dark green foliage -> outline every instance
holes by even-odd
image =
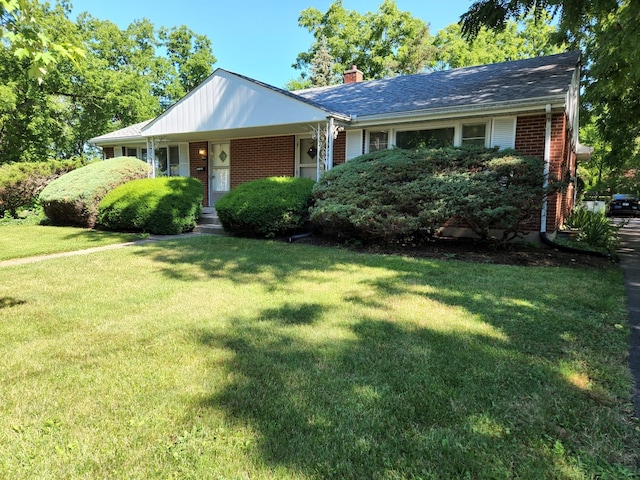
[[[392,242],[434,234],[450,218],[455,217],[467,225],[482,239],[489,239],[491,229],[501,229],[504,233],[503,240],[511,239],[522,231],[522,225],[541,209],[543,195],[543,160],[516,155],[512,152],[480,149],[456,148],[423,150],[417,152],[397,149],[369,154],[350,161],[325,173],[314,189],[315,206],[311,209],[311,221],[322,228],[324,232],[346,239],[350,238],[373,242]]]
[[[107,160],[95,162],[66,174],[49,183],[42,191],[40,195],[40,202],[47,216],[56,225],[72,225],[92,228],[95,224],[97,215],[98,205],[105,195],[116,187],[134,179],[147,177],[149,169],[146,163],[135,158],[127,157],[120,157]]]
[[[314,181],[309,179],[286,177],[271,177],[241,184],[224,196],[216,203],[215,207],[220,220],[226,230],[235,234],[262,237],[273,237],[280,234],[286,234],[301,229],[308,218],[308,211],[311,201]]]
[[[32,208],[35,204],[39,194],[48,183],[61,175],[80,167],[86,163],[80,158],[66,160],[55,160],[44,162],[23,162],[0,165],[0,217],[4,216],[6,211],[14,218],[18,218],[18,209],[25,208]]]
[[[108,230],[121,231],[138,231],[147,233],[168,235],[184,233],[193,230],[202,212],[203,187],[200,181],[194,178],[180,177],[163,177],[157,178],[134,180],[118,187],[107,194],[100,203],[98,213],[98,225]]]

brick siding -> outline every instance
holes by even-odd
[[[115,156],[115,154],[114,147],[103,147],[103,155],[104,159],[108,159],[116,157]]]
[[[571,140],[565,113],[557,113],[552,115],[549,173],[551,178],[562,180],[575,174],[575,155],[571,150]],[[546,115],[542,114],[534,116],[518,117],[516,133],[515,149],[522,154],[544,158],[544,150],[546,119]],[[548,232],[556,231],[563,222],[573,207],[573,185],[571,185],[562,191],[547,197],[547,219],[546,228]],[[540,219],[532,223],[531,228],[539,229],[540,225]]]
[[[295,135],[276,137],[267,137],[231,140],[230,144],[231,156],[231,189],[243,183],[261,178],[273,176],[295,176]]]

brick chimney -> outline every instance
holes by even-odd
[[[356,65],[352,65],[351,69],[344,72],[343,83],[345,84],[363,82],[363,72],[359,70]]]

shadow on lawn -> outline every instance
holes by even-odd
[[[26,304],[26,300],[22,300],[12,297],[0,297],[0,309],[13,307],[16,306]]]
[[[500,339],[460,336],[422,329],[407,329],[388,321],[364,319],[352,325],[352,340],[332,341],[321,346],[308,344],[283,332],[276,334],[266,325],[258,326],[249,320],[239,321],[234,333],[220,338],[201,330],[196,336],[203,345],[231,350],[234,355],[226,367],[238,380],[204,401],[203,406],[227,411],[232,419],[252,425],[259,432],[258,453],[268,465],[288,467],[317,478],[407,478],[411,477],[458,478],[568,478],[566,465],[580,463],[574,451],[584,447],[581,436],[598,434],[590,426],[603,412],[596,412],[595,404],[557,374]]]
[[[631,465],[639,444],[619,407],[624,393],[606,385],[606,375],[624,374],[624,358],[611,360],[619,351],[608,324],[595,304],[572,305],[567,285],[554,269],[535,273],[535,283],[513,275],[518,268],[422,261],[395,257],[346,255],[329,249],[295,248],[279,244],[216,239],[212,240],[182,240],[174,248],[146,247],[138,252],[159,262],[165,275],[183,281],[197,281],[201,274],[238,283],[259,282],[266,290],[296,288],[296,281],[312,270],[326,275],[317,277],[342,294],[344,304],[363,306],[357,318],[346,319],[341,336],[308,340],[297,329],[315,328],[331,307],[309,301],[267,308],[248,318],[236,318],[227,334],[201,328],[193,333],[197,342],[205,348],[226,349],[234,355],[220,367],[228,371],[231,383],[202,401],[202,407],[225,411],[241,425],[249,424],[258,432],[257,461],[319,478],[570,478],[616,472],[629,473],[617,464]],[[401,320],[391,303],[400,303],[408,294],[469,311],[485,330],[423,328],[418,321]],[[351,290],[343,278],[350,269],[365,266],[375,272],[358,278],[375,294],[366,296]],[[565,374],[560,366],[583,362],[591,372],[603,371],[604,378],[586,379]],[[586,272],[572,272],[574,289],[594,279]],[[589,388],[590,379],[600,386]]]

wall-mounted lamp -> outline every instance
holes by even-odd
[[[207,151],[206,148],[200,148],[198,151],[198,153],[201,157],[202,159],[206,159],[207,155]]]

